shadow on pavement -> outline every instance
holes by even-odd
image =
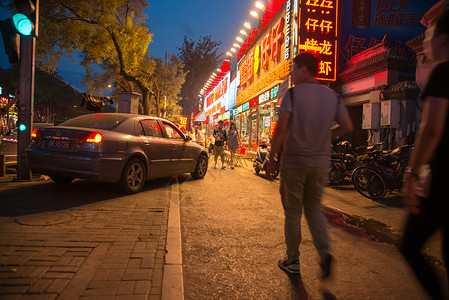
[[[117,188],[117,184],[95,182],[84,180],[77,180],[68,184],[57,184],[50,180],[34,180],[21,182],[5,181],[1,182],[0,193],[0,216],[5,217],[15,217],[45,212],[53,212],[103,201],[129,196],[120,192]],[[147,191],[155,190],[191,180],[190,174],[176,176],[176,181],[170,177],[152,180],[146,183],[142,191],[136,196],[139,196]]]

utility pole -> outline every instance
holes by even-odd
[[[26,150],[29,146],[31,142],[31,133],[33,129],[34,97],[35,67],[35,52],[36,38],[38,34],[39,0],[32,1],[30,0],[15,0],[15,5],[20,13],[15,15],[13,19],[17,16],[15,25],[20,34],[20,72],[19,91],[20,97],[18,105],[18,121],[19,125],[17,151],[17,181],[31,180],[31,172],[26,160]]]
[[[20,83],[19,85],[20,97],[18,105],[18,112],[19,122],[25,126],[25,130],[19,130],[18,133],[17,170],[17,180],[31,180],[31,173],[26,160],[26,150],[31,141],[31,132],[33,124],[34,98],[35,61],[35,42],[36,38],[33,36],[21,36],[20,74]]]

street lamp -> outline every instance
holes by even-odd
[[[255,4],[255,7],[261,10],[262,10],[266,7],[265,6],[261,1],[257,1]]]
[[[250,15],[258,19],[259,17],[259,13],[253,10],[250,12]]]

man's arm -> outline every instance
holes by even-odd
[[[270,161],[274,158],[275,154],[279,153],[281,150],[285,139],[288,133],[290,120],[291,118],[291,112],[286,111],[282,111],[280,115],[275,131],[271,144],[270,158],[269,156]]]
[[[337,125],[332,128],[331,127],[332,133],[332,139],[343,136],[353,131],[353,124],[348,113],[340,115],[336,118]]]

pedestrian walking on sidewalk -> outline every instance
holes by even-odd
[[[447,195],[447,185],[449,181],[449,112],[449,11],[445,11],[442,15],[433,22],[426,32],[426,36],[424,44],[430,56],[437,65],[433,70],[422,94],[424,101],[422,116],[415,143],[415,147],[405,172],[404,197],[404,204],[409,213],[406,223],[401,250],[414,273],[425,289],[433,299],[444,299],[449,295],[449,291],[443,291],[442,284],[434,271],[421,252],[422,246],[439,228],[443,232],[443,254],[447,274],[449,267],[448,263],[449,255],[449,203]],[[424,176],[425,165],[430,166],[431,176]]]
[[[319,83],[315,78],[318,73],[318,60],[312,53],[302,53],[294,58],[291,73],[291,77],[294,87],[289,90],[284,97],[280,109],[280,115],[273,139],[269,159],[267,176],[271,181],[275,168],[274,156],[282,150],[280,192],[285,217],[284,229],[286,248],[286,256],[278,262],[279,267],[288,273],[300,273],[299,250],[301,239],[301,221],[303,208],[316,247],[320,256],[321,274],[322,280],[330,276],[332,257],[329,250],[329,241],[327,229],[327,221],[321,209],[321,203],[322,191],[328,177],[329,159],[331,152],[331,138],[348,134],[353,128],[351,120],[342,100],[335,92]],[[334,126],[335,122],[339,125]]]
[[[206,146],[206,130],[204,129],[202,124],[200,124],[197,133],[196,138],[196,142],[200,145],[204,147]]]
[[[217,160],[220,155],[221,157],[222,165],[222,169],[225,169],[224,158],[224,150],[225,144],[227,140],[227,136],[226,131],[223,127],[223,121],[219,121],[218,124],[218,128],[214,129],[214,131],[213,135],[215,139],[214,151],[215,163],[215,169],[217,166]]]
[[[230,152],[230,161],[231,169],[234,169],[234,164],[235,154],[238,149],[239,149],[240,145],[240,141],[239,134],[237,130],[235,122],[231,122],[230,127],[228,133],[228,148]]]

